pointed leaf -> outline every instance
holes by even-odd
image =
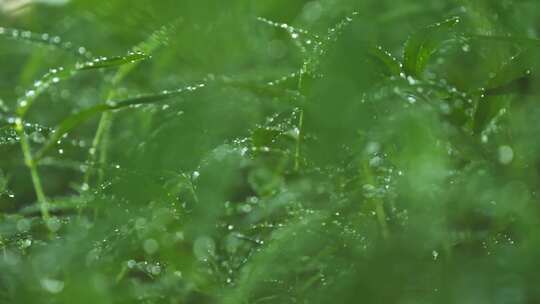
[[[77,57],[87,58],[86,59],[91,57],[91,53],[86,48],[82,46],[78,46],[68,41],[64,41],[61,37],[44,33],[36,33],[26,30],[11,28],[0,27],[0,37],[4,37],[8,39],[33,43],[40,45],[45,45],[57,49],[68,52],[72,54]]]
[[[134,63],[138,61],[148,59],[149,56],[141,52],[132,52],[125,56],[119,56],[106,58],[106,57],[99,58],[83,63],[79,63],[76,68],[78,70],[87,70],[116,67],[130,63]]]
[[[460,19],[456,17],[440,23],[429,26],[411,35],[405,44],[404,57],[404,70],[407,75],[419,78],[425,69],[432,55],[435,54],[443,42],[449,39],[453,27],[459,23]]]
[[[378,64],[383,67],[384,74],[388,76],[399,76],[402,70],[401,63],[388,52],[381,47],[372,47],[367,50],[368,57]]]
[[[486,86],[486,95],[498,95],[512,93],[522,93],[526,91],[530,78],[531,74],[537,70],[538,64],[538,50],[534,49],[528,49],[511,58],[508,62],[504,63],[500,69],[495,75],[494,77],[490,78]]]
[[[21,118],[24,117],[27,112],[37,98],[52,85],[72,77],[80,71],[117,67],[149,58],[149,56],[140,52],[132,52],[125,56],[121,56],[106,58],[102,57],[94,60],[82,63],[77,63],[76,66],[68,69],[61,68],[52,69],[38,81],[36,81],[33,88],[26,91],[25,96],[19,99],[18,104],[17,113]]]

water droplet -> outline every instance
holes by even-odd
[[[131,259],[132,260],[128,260],[127,263],[127,267],[131,269],[135,267],[137,264],[137,262],[135,260]]]
[[[505,145],[501,146],[500,146],[498,150],[498,159],[500,163],[506,165],[512,162],[514,155],[513,149],[509,146]]]
[[[47,222],[47,226],[51,231],[55,232],[59,230],[61,226],[61,223],[59,219],[55,217],[51,217]]]
[[[362,187],[362,188],[364,192],[364,196],[368,198],[372,198],[375,195],[376,187],[370,184],[364,184]]]
[[[143,244],[143,248],[146,253],[151,255],[157,252],[159,248],[159,244],[156,240],[152,239],[146,239]]]
[[[193,251],[196,258],[202,261],[207,260],[215,255],[216,246],[214,241],[212,238],[205,236],[201,236],[195,240],[193,247]]]
[[[138,218],[135,222],[135,229],[144,229],[147,223],[147,220],[146,219],[141,217],[142,218]]]
[[[25,239],[20,241],[20,248],[23,249],[29,248],[32,244],[32,240],[30,239]]]
[[[365,149],[366,153],[370,154],[374,154],[380,151],[381,146],[380,145],[378,142],[369,142],[366,147]]]
[[[30,230],[31,226],[31,221],[27,219],[21,219],[17,221],[17,230],[20,232],[26,232]]]
[[[377,155],[369,160],[369,166],[373,167],[377,167],[379,166],[383,163],[383,159]]]
[[[61,292],[64,288],[64,282],[62,281],[48,278],[44,278],[40,280],[41,287],[48,292],[53,294],[57,294]]]
[[[161,266],[156,264],[157,265],[153,265],[149,268],[149,272],[153,275],[159,275],[161,272]]]

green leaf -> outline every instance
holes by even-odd
[[[437,51],[444,41],[448,40],[454,26],[460,22],[460,20],[457,16],[443,22],[434,24],[422,29],[410,36],[405,44],[404,55],[404,70],[407,75],[415,77],[420,77],[424,71],[430,59]]]
[[[282,133],[282,132],[278,130],[269,128],[258,128],[253,131],[253,132],[251,136],[253,146],[258,148],[271,146],[272,144],[276,139],[278,137],[283,134]]]
[[[91,57],[91,53],[86,48],[82,46],[78,46],[68,41],[64,41],[61,37],[44,33],[35,33],[27,30],[23,30],[14,28],[8,28],[0,27],[0,36],[8,39],[30,43],[33,43],[39,45],[43,45],[64,51],[72,54],[77,57],[87,58]]]
[[[118,67],[127,64],[134,63],[149,58],[149,56],[140,52],[132,52],[127,55],[107,58],[103,57],[82,63],[77,63],[74,67],[67,69],[61,67],[59,68],[52,69],[47,73],[38,81],[36,81],[33,88],[26,91],[25,96],[19,99],[17,109],[17,113],[20,117],[24,117],[27,112],[33,104],[36,99],[51,86],[63,80],[69,79],[75,75],[80,71]]]
[[[539,57],[537,48],[530,48],[512,57],[506,62],[502,64],[500,68],[487,82],[484,88],[478,93],[483,95],[486,99],[478,104],[474,119],[474,131],[478,133],[485,129],[488,124],[498,115],[502,109],[508,107],[510,101],[503,95],[516,94],[533,94],[539,92],[532,84],[533,74],[538,72],[538,61]]]
[[[166,45],[169,38],[176,30],[178,25],[181,21],[181,19],[178,19],[166,25],[162,26],[157,30],[152,33],[149,37],[132,48],[134,52],[142,53],[147,55],[147,59],[155,51],[160,47]],[[119,83],[125,77],[136,67],[140,61],[134,64],[124,65],[120,67],[111,82],[112,87],[113,86]]]
[[[134,63],[138,61],[148,59],[149,56],[141,52],[132,52],[125,56],[107,57],[98,58],[88,62],[82,63],[77,64],[76,69],[80,71],[87,70],[107,68],[111,68],[131,63]]]
[[[385,75],[390,76],[399,76],[402,71],[402,67],[400,62],[388,52],[381,47],[372,47],[367,50],[367,56],[375,62],[382,66]]]
[[[513,93],[522,93],[526,92],[529,80],[530,80],[530,75],[537,70],[539,57],[537,49],[531,49],[533,48],[521,52],[502,65],[499,71],[494,75],[496,76],[490,78],[485,88],[485,95],[499,95]]]

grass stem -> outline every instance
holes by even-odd
[[[375,206],[375,211],[377,219],[381,232],[382,238],[387,239],[390,234],[388,225],[387,221],[387,217],[386,213],[384,209],[384,201],[379,198],[373,198],[372,200]],[[368,164],[364,162],[364,174],[367,182],[375,187],[376,182],[371,171]]]
[[[302,107],[299,112],[298,125],[297,123],[298,132],[296,142],[294,161],[294,171],[297,172],[299,171],[301,163],[301,150],[302,140],[304,133],[304,110]],[[306,70],[306,66],[305,62],[300,71],[299,76],[297,88],[300,93],[302,89],[303,76]]]
[[[102,167],[106,160],[106,152],[105,150],[107,133],[112,122],[112,112],[104,112],[101,116],[96,133],[93,140],[92,145],[89,151],[89,157],[88,162],[91,167],[95,165],[98,171],[98,184],[102,182],[103,176]],[[94,169],[90,168],[86,172],[84,178],[84,183],[88,185],[92,176],[93,170]],[[97,165],[95,161],[99,161]],[[97,158],[99,153],[99,159]]]
[[[31,150],[27,135],[24,130],[24,125],[22,119],[18,118],[16,121],[15,128],[20,138],[20,142],[26,166],[29,168],[31,175],[33,185],[39,204],[43,220],[48,223],[50,216],[48,209],[48,201],[45,195],[37,168],[37,164],[33,159]]]

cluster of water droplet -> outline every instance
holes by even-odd
[[[29,31],[10,28],[0,27],[0,35],[8,38],[17,40],[30,42],[44,44],[53,47],[62,49],[72,53],[79,57],[91,58],[91,53],[85,47],[81,46],[76,46],[71,42],[62,40],[61,37],[55,35],[51,35],[47,33],[36,33]]]

